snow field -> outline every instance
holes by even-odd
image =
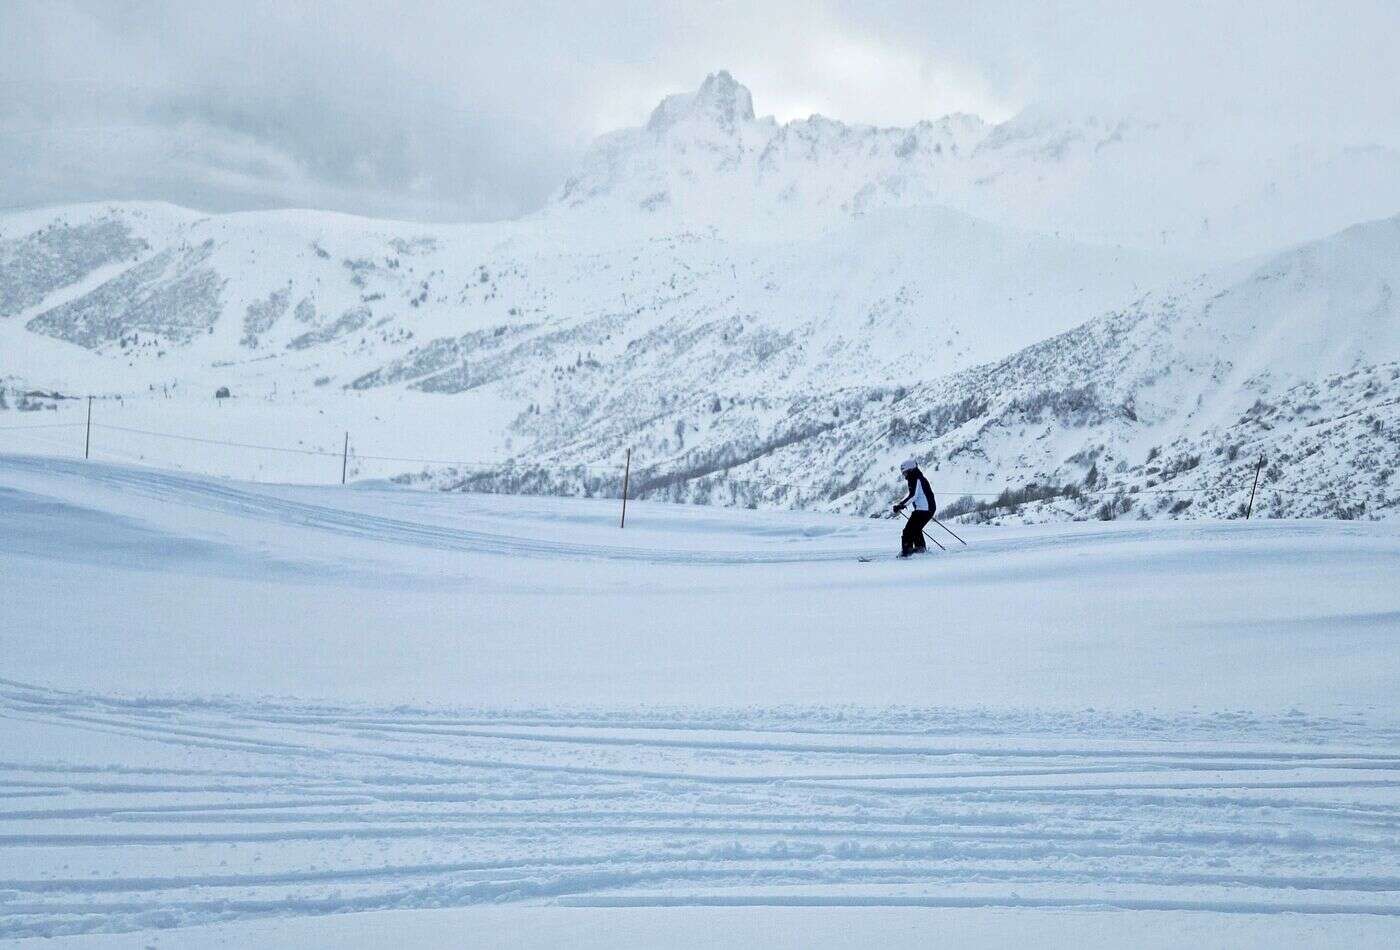
[[[1400,667],[1395,647],[1400,536],[1384,524],[1284,522],[1089,523],[1027,528],[967,529],[970,547],[912,563],[855,559],[895,552],[895,521],[636,503],[622,532],[615,501],[445,494],[369,486],[346,489],[257,485],[100,463],[0,456],[0,506],[9,529],[3,562],[26,582],[7,589],[9,674],[22,681],[109,693],[274,695],[390,703],[409,700],[513,706],[520,704],[750,706],[845,703],[924,706],[1289,711],[1388,718]]]
[[[1090,524],[961,530],[971,546],[909,562],[855,560],[894,549],[897,524],[835,516],[638,504],[620,532],[615,502],[443,494],[368,485],[344,489],[243,483],[120,465],[0,455],[0,578],[0,938],[73,937],[74,946],[369,945],[386,940],[553,945],[588,927],[630,946],[690,924],[690,944],[850,945],[852,925],[891,945],[919,945],[932,932],[973,947],[1041,937],[1045,944],[1167,945],[1166,934],[1201,934],[1201,946],[1393,945],[1400,931],[1400,726],[1392,701],[1400,665],[1400,534],[1384,524],[1291,522]]]

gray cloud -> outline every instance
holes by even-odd
[[[0,13],[0,206],[104,198],[160,198],[214,210],[299,205],[414,218],[476,220],[516,215],[539,205],[594,134],[641,122],[661,95],[694,87],[710,71],[726,67],[754,90],[757,109],[784,119],[820,112],[845,120],[895,124],[962,110],[1001,120],[1034,100],[1062,106],[1248,116],[1309,134],[1394,143],[1400,133],[1400,110],[1387,46],[1400,31],[1395,4],[1360,0],[1341,5],[1273,0],[1143,6],[1079,0],[1059,4],[777,0],[769,3],[455,3],[436,0],[323,4],[213,0],[7,0]]]

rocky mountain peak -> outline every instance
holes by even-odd
[[[723,70],[708,75],[696,92],[668,96],[654,109],[646,128],[655,133],[663,133],[680,122],[697,120],[732,131],[738,124],[754,120],[752,97],[748,88],[734,80],[728,71]]]

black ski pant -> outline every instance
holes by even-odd
[[[923,534],[923,529],[932,518],[933,512],[921,510],[914,510],[909,513],[902,535],[902,553],[921,552],[926,551],[926,544]]]

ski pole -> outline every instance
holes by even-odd
[[[931,539],[923,535],[922,531],[919,533],[924,537],[925,541],[930,541],[942,550],[946,552],[947,549],[939,542],[935,539]],[[901,510],[899,513],[902,518],[907,522],[909,517]]]
[[[938,519],[935,517],[931,519],[961,543],[967,547],[967,543]]]

